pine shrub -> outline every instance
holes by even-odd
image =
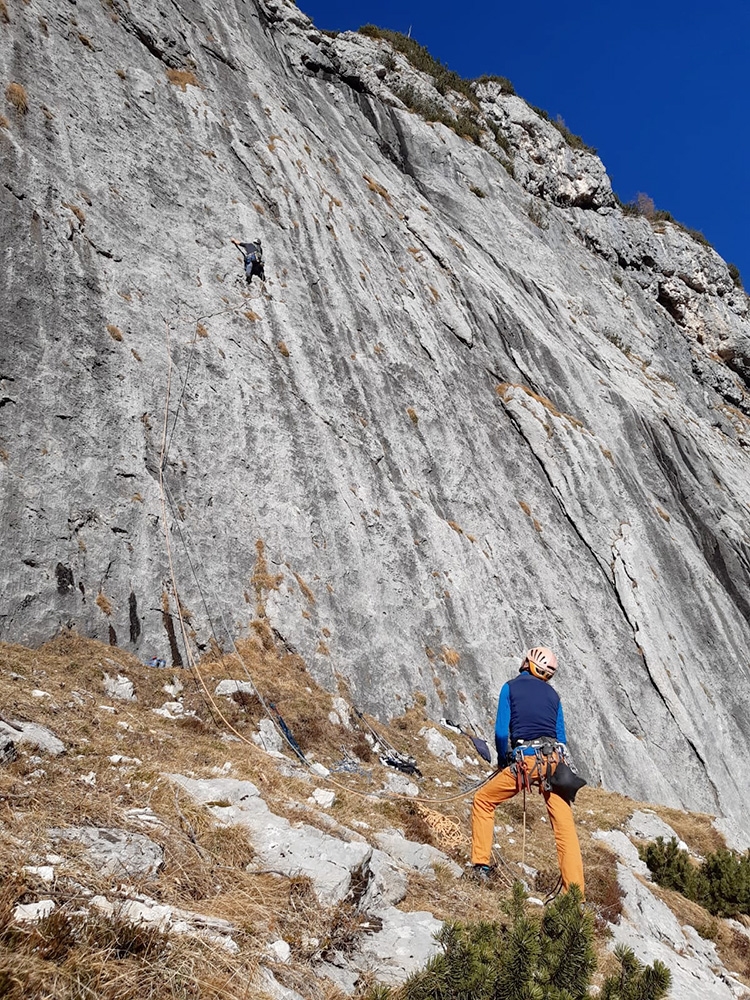
[[[750,852],[743,855],[724,849],[708,854],[699,867],[695,865],[686,851],[679,848],[675,837],[666,843],[662,837],[640,849],[640,854],[658,884],[677,891],[703,906],[714,916],[729,917],[750,913]]]
[[[368,1000],[583,1000],[589,996],[589,986],[597,964],[593,946],[593,923],[591,914],[583,910],[581,897],[576,887],[550,905],[541,916],[526,914],[524,889],[517,882],[507,909],[509,923],[446,924],[437,937],[443,951],[397,990],[376,987],[369,993]],[[670,986],[670,973],[660,962],[645,968],[627,948],[616,952],[622,971],[608,978],[601,989],[604,1000],[662,1000]]]

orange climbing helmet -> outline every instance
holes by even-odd
[[[525,654],[521,669],[528,667],[529,672],[534,676],[545,681],[549,681],[555,673],[558,665],[557,658],[554,652],[547,647],[541,646],[530,648]]]

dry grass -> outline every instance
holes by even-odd
[[[95,602],[105,615],[111,616],[113,609],[112,604],[102,590],[98,594]]]
[[[63,201],[62,206],[70,210],[76,217],[81,225],[82,227],[86,220],[85,212],[78,206],[72,203],[64,202]]]
[[[441,657],[446,664],[452,667],[457,666],[460,660],[460,655],[454,648],[443,646],[441,650]]]
[[[188,70],[181,70],[170,68],[166,69],[166,75],[170,84],[178,88],[185,93],[187,86],[191,86],[200,88],[200,84],[192,71]]]
[[[452,520],[448,520],[447,523],[450,528],[454,531],[459,534],[463,534],[463,530],[458,523]]]
[[[418,425],[419,419],[418,415],[413,407],[408,407],[406,412],[412,422],[415,426]]]
[[[116,325],[112,324],[108,324],[106,328],[113,340],[120,342],[123,340],[123,336],[122,332]]]
[[[367,174],[362,174],[363,178],[367,183],[369,190],[377,194],[384,199],[389,206],[392,204],[390,195],[385,187]]]
[[[244,311],[244,316],[251,322],[257,322],[261,317],[251,309],[247,309],[249,310]]]
[[[555,417],[565,420],[574,427],[580,430],[585,430],[584,424],[577,418],[565,412],[559,410],[551,400],[537,393],[527,386],[521,384],[509,383],[502,383],[497,385],[495,390],[500,397],[506,402],[513,398],[513,390],[519,390],[532,399],[539,403],[550,413]]]
[[[202,338],[206,338],[209,336],[207,328],[201,323],[197,323],[196,328],[196,333],[198,337]]]
[[[25,115],[29,109],[28,97],[25,88],[20,84],[16,82],[12,82],[7,85],[5,92],[6,99],[20,114]]]
[[[329,767],[341,758],[343,748],[367,763],[373,775],[334,774],[336,799],[329,815],[306,804],[312,786],[303,776],[284,777],[269,757],[243,742],[223,743],[226,723],[206,704],[192,672],[178,671],[185,709],[195,711],[198,720],[184,725],[153,714],[152,709],[173,698],[162,689],[176,673],[149,668],[125,651],[66,632],[37,650],[0,645],[0,701],[7,716],[33,719],[65,738],[68,754],[43,760],[44,778],[32,778],[27,753],[0,771],[3,837],[0,843],[0,872],[9,873],[45,854],[47,827],[88,823],[133,829],[125,811],[149,806],[164,825],[143,831],[162,846],[166,860],[161,873],[136,888],[161,902],[233,921],[241,954],[232,957],[188,939],[171,939],[167,950],[158,936],[134,938],[132,930],[97,925],[86,938],[69,915],[82,890],[112,895],[122,880],[86,867],[82,849],[64,847],[71,869],[59,872],[55,892],[64,913],[53,923],[0,943],[0,969],[13,970],[8,996],[36,1000],[89,995],[71,989],[77,969],[98,998],[183,997],[254,997],[253,974],[268,940],[281,936],[292,946],[292,961],[283,971],[285,984],[316,1000],[326,995],[310,975],[309,958],[351,948],[364,929],[351,901],[329,910],[319,905],[306,879],[284,879],[245,871],[253,849],[240,827],[219,827],[163,776],[164,769],[209,778],[220,772],[255,782],[276,813],[329,830],[332,822],[367,821],[367,835],[396,826],[417,842],[435,841],[461,864],[468,862],[470,796],[423,807],[403,800],[365,800],[392,773],[375,760],[362,730],[329,724],[332,697],[315,683],[301,659],[280,647],[266,620],[259,617],[253,635],[239,643],[239,658],[216,649],[199,663],[200,676],[210,692],[223,677],[245,679],[247,669],[263,698],[273,701],[304,750]],[[495,839],[505,865],[493,888],[458,880],[439,867],[434,880],[411,876],[404,909],[426,908],[445,919],[496,919],[511,879],[520,874],[523,803],[517,797],[497,809]],[[615,916],[620,903],[611,855],[591,834],[596,829],[621,827],[639,804],[618,795],[586,787],[578,794],[576,814],[588,883],[588,894],[601,918]],[[367,718],[401,752],[415,756],[424,774],[419,787],[424,797],[442,799],[458,790],[462,777],[445,761],[429,756],[419,732],[427,723],[424,697],[416,693],[414,704],[389,725]],[[540,795],[528,796],[526,861],[539,871],[536,888],[543,892],[557,877],[555,845]],[[708,818],[655,807],[691,847],[704,853],[718,844]],[[220,712],[243,738],[248,739],[265,713],[257,695],[238,695],[233,699],[218,698]],[[15,901],[41,899],[50,888],[25,874],[0,880],[0,928]],[[727,961],[741,972],[742,946],[723,925],[713,930],[708,915],[696,907],[685,920],[713,934]],[[137,703],[108,702],[115,712],[101,711],[103,672],[126,674],[135,684]],[[260,540],[251,585],[258,607],[282,579],[270,572]],[[467,740],[447,733],[461,755],[471,750]],[[139,759],[141,763],[111,764],[113,753]],[[447,664],[455,652],[444,646],[440,654]],[[48,691],[50,698],[33,698],[32,689]],[[679,896],[678,907],[695,907]],[[95,785],[81,782],[93,772]]]
[[[9,123],[8,119],[4,115],[0,114],[0,129],[9,130]]]

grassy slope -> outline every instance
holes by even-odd
[[[210,693],[222,677],[244,678],[248,669],[264,697],[273,699],[307,754],[330,766],[347,750],[362,757],[372,779],[344,773],[335,774],[336,803],[324,816],[306,803],[312,788],[304,770],[285,778],[272,758],[245,742],[265,714],[257,697],[244,697],[241,704],[220,697],[211,708],[192,673],[178,670],[185,708],[197,715],[174,722],[151,712],[173,697],[162,690],[175,673],[150,669],[125,652],[70,633],[34,650],[16,646],[0,646],[0,701],[5,717],[38,722],[51,728],[68,746],[65,756],[34,761],[27,750],[0,771],[0,867],[0,995],[36,997],[108,997],[258,996],[251,980],[268,941],[283,936],[292,946],[292,962],[278,973],[286,984],[308,995],[333,1000],[337,991],[310,976],[309,961],[316,952],[349,948],[360,931],[358,915],[345,903],[326,912],[318,905],[307,881],[245,872],[253,849],[239,829],[217,827],[161,776],[166,770],[211,778],[230,761],[230,776],[255,782],[274,811],[328,829],[331,821],[367,823],[357,830],[369,837],[379,829],[398,826],[413,840],[431,840],[462,864],[468,861],[470,796],[428,806],[430,813],[400,799],[366,799],[392,774],[373,758],[361,732],[330,724],[331,697],[313,682],[300,658],[279,650],[259,620],[256,638],[241,645],[242,656],[204,659],[199,670]],[[52,888],[21,868],[41,861],[48,852],[47,827],[86,823],[136,829],[125,810],[149,806],[164,823],[164,828],[141,830],[164,847],[166,863],[160,875],[136,887],[87,868],[80,849],[64,849],[69,862],[58,866]],[[110,899],[134,889],[163,902],[234,921],[240,953],[233,957],[190,939],[164,939],[161,935],[90,921],[86,929],[72,916],[88,892],[106,893]],[[491,890],[437,871],[437,881],[412,876],[403,909],[429,909],[438,917],[464,920],[495,919],[521,855],[522,804],[517,798],[497,811],[496,838],[504,862],[503,876]],[[620,826],[638,804],[621,796],[588,787],[579,796],[576,810],[588,880],[588,896],[598,912],[603,971],[609,966],[604,944],[606,918],[615,918],[620,905],[612,856],[590,833]],[[419,732],[426,721],[418,695],[414,707],[382,729],[396,747],[417,757],[425,775],[419,793],[427,798],[441,798],[459,790],[463,775],[428,754]],[[537,890],[542,893],[557,877],[554,844],[539,795],[528,799],[526,862],[539,870]],[[664,892],[683,920],[714,936],[732,968],[747,968],[749,956],[741,954],[741,942],[699,908]],[[713,849],[721,842],[708,817],[655,808],[697,852]],[[57,913],[34,929],[7,925],[13,905],[51,897],[60,905]],[[103,671],[126,674],[135,685],[138,702],[118,702],[104,697]],[[436,813],[457,823],[448,842],[435,829]],[[471,746],[460,737],[454,741],[461,757]],[[111,764],[115,753],[141,761]],[[226,740],[231,725],[241,739]]]

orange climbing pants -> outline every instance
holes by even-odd
[[[494,811],[499,804],[513,797],[517,792],[517,780],[509,767],[496,773],[475,795],[472,808],[472,864],[489,864],[491,855],[494,832]],[[571,807],[567,801],[555,793],[542,791],[555,839],[559,866],[565,891],[574,883],[584,892],[584,878],[582,858]],[[538,789],[537,775],[531,773],[532,790]],[[532,756],[529,760],[529,768],[534,771],[535,761]]]

